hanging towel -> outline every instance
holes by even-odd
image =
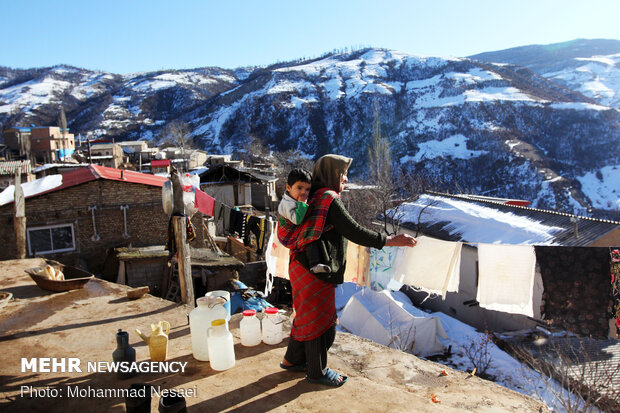
[[[215,199],[204,192],[196,188],[195,191],[195,205],[198,210],[205,215],[211,216],[215,216]]]
[[[220,214],[222,217],[223,221],[223,228],[224,234],[229,234],[230,218],[231,207],[227,205],[223,204],[221,204],[222,206]]]
[[[375,290],[379,291],[385,289],[394,275],[394,262],[399,249],[398,247],[384,247],[382,250],[372,249],[370,253],[369,264],[369,270],[368,277],[370,286]]]
[[[368,278],[368,268],[370,252],[368,247],[361,246],[349,240],[348,241],[346,260],[346,269],[343,277],[345,282],[353,282],[359,285],[365,285]]]
[[[525,315],[533,318],[533,292],[536,261],[535,251],[533,246],[478,244],[479,276],[477,299],[481,307],[492,310]]]
[[[416,247],[410,248],[401,248],[394,264],[395,279],[401,283],[415,286],[425,291],[441,295],[444,300],[448,291],[457,293],[460,276],[460,262],[462,243],[447,241],[422,236],[417,239]]]
[[[275,276],[287,279],[289,279],[288,269],[289,267],[290,250],[282,245],[278,239],[277,232],[277,226],[276,222],[273,222],[269,238],[266,245],[265,258],[267,269],[267,274],[271,274],[271,276]]]

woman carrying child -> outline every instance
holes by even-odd
[[[401,234],[388,237],[382,233],[367,229],[359,225],[351,216],[340,199],[340,195],[348,181],[347,174],[352,158],[331,154],[320,158],[316,163],[313,171],[308,210],[301,225],[286,224],[279,227],[278,236],[283,245],[291,250],[289,272],[296,315],[291,328],[291,333],[287,351],[281,364],[282,369],[307,372],[306,378],[308,382],[340,387],[347,381],[346,377],[326,367],[328,350],[334,342],[337,322],[335,303],[335,286],[342,283],[346,264],[346,239],[360,245],[380,249],[386,246],[415,246],[416,239],[406,234]],[[309,269],[308,259],[304,251],[310,243],[319,243],[329,262],[322,262],[330,267],[331,273],[312,273]]]

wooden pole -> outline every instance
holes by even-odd
[[[172,220],[177,251],[177,258],[179,279],[182,301],[192,307],[195,306],[193,282],[191,271],[191,257],[189,245],[187,241],[185,207],[183,201],[183,193],[180,174],[174,167],[171,173],[171,179],[173,186],[173,197],[174,199]]]
[[[26,226],[25,203],[24,194],[21,185],[21,168],[17,168],[15,176],[14,210],[14,225],[17,253],[16,259],[24,259],[26,256]]]

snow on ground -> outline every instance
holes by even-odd
[[[466,73],[460,73],[452,72],[445,74],[445,77],[454,79],[457,85],[460,83],[469,84],[473,84],[493,80],[501,80],[502,78],[498,74],[485,70],[481,68],[472,68]]]
[[[474,366],[464,350],[472,346],[486,346],[491,362],[486,374],[494,378],[494,382],[507,388],[543,401],[555,411],[564,412],[559,406],[555,395],[564,393],[559,384],[547,378],[543,378],[540,374],[530,369],[501,349],[488,338],[485,333],[476,331],[476,329],[452,317],[440,312],[428,313],[414,306],[406,295],[399,291],[390,291],[391,296],[399,305],[413,316],[418,317],[435,317],[439,318],[448,336],[448,340],[442,340],[442,344],[447,348],[451,345],[451,354],[445,359],[437,362],[462,371],[471,372]],[[335,297],[337,313],[339,317],[346,304],[353,295],[367,287],[361,287],[348,281],[336,287]],[[386,315],[377,319],[390,319]],[[338,326],[339,331],[344,331]],[[385,326],[388,331],[390,326]]]
[[[612,108],[605,106],[588,103],[582,102],[562,102],[560,103],[556,103],[550,104],[550,107],[554,109],[578,110],[599,110],[597,111],[611,110]]]
[[[594,208],[613,209],[620,210],[620,164],[613,166],[606,166],[600,169],[600,175],[602,179],[597,178],[596,172],[589,172],[584,175],[576,178],[581,183],[582,191],[591,201]]]
[[[467,102],[477,102],[500,101],[518,101],[531,102],[538,101],[538,99],[534,99],[516,88],[512,87],[488,87],[480,89],[475,89],[467,90],[464,94]]]
[[[553,245],[552,236],[563,228],[558,227],[546,226],[535,220],[508,212],[502,212],[495,209],[456,199],[427,195],[423,195],[415,202],[402,204],[402,222],[418,223],[418,215],[422,223],[451,222],[445,229],[449,230],[451,235],[458,233],[463,241],[478,243],[493,243],[531,245]],[[476,221],[477,225],[471,225],[472,218]],[[420,210],[424,210],[420,217]]]
[[[487,151],[476,151],[467,149],[467,138],[461,134],[457,134],[442,140],[431,140],[418,144],[419,150],[414,157],[407,156],[400,159],[401,164],[410,161],[419,162],[425,159],[433,159],[439,157],[449,157],[457,159],[468,159],[484,155]]]
[[[59,94],[68,89],[72,85],[68,82],[49,78],[45,78],[42,80],[35,80],[19,84],[2,90],[0,95],[0,99],[7,104],[0,106],[0,112],[8,113],[18,109],[23,112],[27,112],[35,108],[40,105],[48,104],[54,100],[55,94]]]
[[[24,197],[30,197],[47,191],[62,185],[62,177],[61,173],[56,175],[50,175],[31,182],[24,183],[21,185],[24,193]],[[14,198],[15,186],[10,184],[5,190],[0,193],[0,206],[13,202]]]
[[[574,58],[578,63],[578,67],[571,67],[555,72],[543,73],[544,77],[564,83],[573,89],[582,93],[586,96],[596,99],[603,105],[617,107],[620,102],[620,65],[620,54],[602,56],[595,56],[588,58]]]

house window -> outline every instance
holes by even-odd
[[[75,244],[74,233],[72,224],[63,224],[59,225],[33,228],[28,228],[28,247],[30,255],[48,253],[62,252],[75,250]]]

